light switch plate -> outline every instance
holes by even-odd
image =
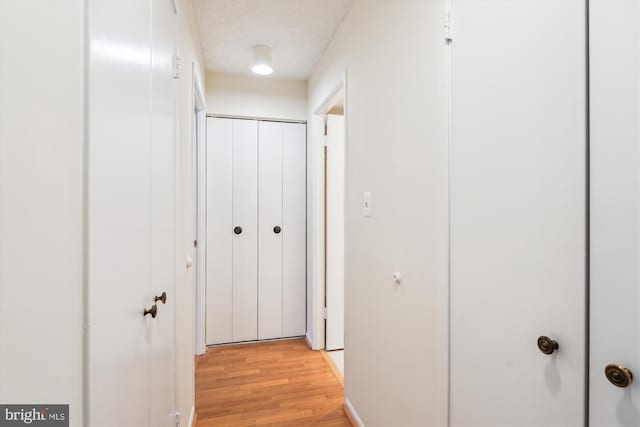
[[[366,217],[371,217],[373,213],[372,204],[372,196],[371,192],[364,192],[363,197],[363,216]]]

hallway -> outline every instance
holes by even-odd
[[[69,427],[352,426],[357,427],[640,427],[640,0],[0,0],[0,426]]]
[[[223,426],[351,426],[342,409],[343,389],[320,353],[310,350],[303,339],[253,344],[238,345],[209,348],[205,354],[196,359],[196,408],[198,416],[197,427]]]

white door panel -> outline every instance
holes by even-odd
[[[282,227],[282,202],[283,198],[282,159],[283,154],[282,145],[282,124],[274,122],[259,122],[259,240],[258,327],[258,339],[266,339],[282,337],[282,316],[283,304],[282,281],[283,268],[282,257],[282,233],[274,233],[274,226]]]
[[[327,212],[326,225],[327,241],[326,292],[327,309],[326,332],[326,350],[344,349],[344,297],[345,293],[344,284],[344,233],[345,211],[344,203],[345,199],[345,151],[344,128],[344,116],[328,115],[327,122],[327,132],[328,136],[327,147]]]
[[[176,102],[176,81],[172,75],[172,61],[176,42],[177,18],[170,1],[152,2],[152,48],[151,69],[152,75],[151,156],[151,204],[150,213],[151,229],[150,292],[149,301],[153,301],[155,297],[166,293],[166,304],[157,301],[158,315],[150,325],[151,329],[150,352],[150,425],[154,427],[173,427],[175,423],[176,400],[175,393],[176,300],[175,296],[176,264],[176,196],[175,144]]]
[[[640,3],[632,0],[590,0],[590,164],[591,168],[590,255],[590,302],[590,426],[595,427],[627,427],[640,425],[640,383],[636,380],[640,374],[640,200]],[[619,388],[610,383],[604,375],[605,367],[610,364],[621,364],[637,377],[627,389]]]
[[[258,177],[257,122],[250,120],[233,120],[233,228],[238,227],[242,229],[241,233],[233,235],[233,341],[257,340],[257,280],[258,276],[257,253],[258,224],[257,217],[258,206],[257,183]]]
[[[454,39],[452,45],[452,137],[450,157],[451,179],[451,369],[450,388],[451,427],[581,426],[584,422],[585,378],[585,166],[586,162],[585,81],[585,2],[580,0],[547,1],[453,0]],[[550,356],[539,352],[536,339],[544,334],[559,342],[559,351]]]
[[[150,108],[151,90],[149,69],[114,54],[122,46],[138,53],[140,62],[150,64],[149,33],[150,2],[131,2],[122,0],[107,2],[91,0],[88,8],[90,16],[89,96],[88,203],[88,276],[90,285],[89,300],[89,355],[88,420],[91,427],[131,426],[138,427],[149,426],[149,383],[150,379],[149,350],[153,319],[142,315],[143,309],[150,307],[150,226]]]
[[[306,124],[283,123],[283,207],[283,228],[282,232],[283,250],[283,336],[288,337],[305,335],[306,331]]]
[[[233,123],[231,119],[207,118],[207,132],[206,189],[207,193],[206,224],[206,339],[207,345],[233,342],[233,235],[232,169],[233,155]]]

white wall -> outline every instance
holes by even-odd
[[[186,256],[196,259],[193,244],[195,237],[194,209],[195,205],[193,182],[193,156],[194,84],[193,71],[197,75],[201,84],[205,84],[201,45],[198,36],[192,0],[182,0],[178,2],[179,22],[179,51],[182,61],[182,76],[178,83],[178,107],[177,182],[177,218],[176,283],[177,299],[176,316],[178,380],[178,407],[183,419],[182,425],[187,425],[195,397],[194,373],[195,268],[186,269]]]
[[[0,403],[70,403],[71,426],[82,426],[83,306],[83,61],[84,0],[61,1],[0,1],[0,156]]]
[[[306,81],[273,79],[274,78],[246,75],[228,74],[213,72],[207,72],[206,79],[206,91],[207,113],[221,115],[248,117],[285,119],[292,120],[307,120],[307,86]]]
[[[309,166],[317,180],[310,183],[312,234],[321,231],[322,214],[321,173],[322,161],[318,121],[313,119],[313,112],[333,88],[342,73],[346,71],[347,175],[345,369],[345,394],[366,426],[438,426],[446,424],[447,194],[447,83],[446,48],[442,31],[444,1],[407,0],[403,1],[356,1],[309,81],[309,134],[313,137]],[[315,234],[317,244],[310,251],[309,293],[321,279],[321,235]],[[373,218],[363,218],[361,204],[364,191],[372,192]],[[391,277],[396,270],[402,273],[403,283],[396,289]],[[318,297],[315,293],[312,310]]]

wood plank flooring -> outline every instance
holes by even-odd
[[[320,353],[310,350],[302,339],[285,341],[218,347],[207,350],[206,354],[198,357],[196,364],[196,410],[198,414],[198,427],[229,426],[276,426],[281,427],[302,426],[351,427],[350,423],[343,411],[343,389]]]

